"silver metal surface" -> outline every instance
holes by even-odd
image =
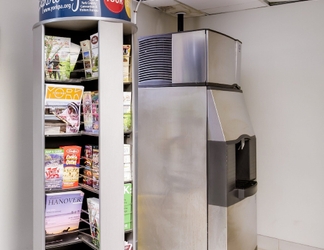
[[[228,250],[252,250],[256,249],[257,245],[257,226],[256,215],[257,217],[256,208],[256,194],[243,200],[229,207],[227,212],[228,220],[228,240],[227,242],[228,246]]]
[[[236,142],[241,143],[242,137],[253,137],[254,134],[246,108],[242,92],[234,88],[218,90],[214,89],[207,90],[203,83],[214,83],[232,85],[240,81],[241,43],[237,40],[209,29],[172,34],[172,87],[164,87],[162,80],[154,82],[156,88],[147,88],[152,85],[140,85],[138,100],[138,166],[137,170],[138,188],[137,192],[138,202],[138,250],[160,249],[175,250],[181,249],[198,250],[256,250],[256,212],[255,195],[241,200],[233,198],[237,192],[236,181]],[[184,87],[188,85],[200,84],[200,87]],[[216,199],[222,197],[221,203]],[[216,168],[222,164],[222,169]]]
[[[200,30],[191,32],[177,33],[172,35],[172,83],[201,83],[207,81],[207,64],[206,37],[205,30]]]
[[[239,82],[240,58],[239,48],[241,44],[239,41],[220,33],[209,30],[197,30],[172,34],[172,83],[205,83],[205,82],[231,85]]]
[[[256,194],[243,200],[229,207],[224,207],[209,205],[208,208],[208,250],[253,250],[257,248],[257,237],[256,206]]]
[[[237,83],[236,73],[237,53],[236,44],[236,40],[222,34],[207,30],[207,55],[208,59],[207,68],[207,82],[231,85]]]
[[[228,237],[227,226],[227,207],[223,207],[219,206],[209,205],[208,208],[208,250],[227,250],[227,241]]]
[[[202,87],[174,87],[170,88],[139,88],[138,99],[138,188],[138,250],[162,249],[175,250],[184,249],[188,250],[207,249],[207,207],[206,168],[206,115],[207,111],[206,88]]]
[[[208,124],[208,140],[213,141],[230,141],[238,139],[242,135],[246,135],[253,136],[254,133],[246,107],[243,95],[241,92],[226,91],[214,90],[208,90]]]
[[[133,125],[132,140],[133,144],[132,151],[132,165],[133,187],[133,226],[133,250],[137,250],[137,177],[138,155],[137,148],[138,132],[138,62],[137,57],[138,59],[138,53],[139,49],[137,33],[132,35],[132,45],[133,49],[132,58],[132,70],[133,74],[132,93],[132,119]]]

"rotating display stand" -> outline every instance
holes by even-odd
[[[33,221],[34,245],[33,249],[42,250],[47,249],[74,250],[100,249],[111,250],[124,249],[124,239],[135,241],[136,235],[135,230],[124,231],[124,171],[123,166],[124,162],[123,147],[124,143],[134,144],[134,138],[132,133],[123,134],[123,90],[131,91],[135,90],[132,83],[123,84],[123,52],[122,48],[124,43],[133,43],[133,35],[137,30],[136,25],[130,22],[111,18],[89,17],[68,17],[56,19],[46,20],[36,24],[33,28],[33,72],[34,76],[33,87],[33,192]],[[100,189],[94,189],[81,184],[72,190],[82,190],[84,194],[79,230],[68,232],[63,232],[58,235],[45,235],[45,194],[53,192],[64,192],[69,190],[45,191],[45,158],[44,149],[49,148],[56,148],[67,145],[78,145],[82,147],[87,144],[98,144],[100,151]],[[45,134],[45,87],[47,83],[72,85],[83,85],[85,91],[97,90],[99,94],[100,117],[99,122],[99,133],[82,133],[82,125],[79,133],[72,134],[61,134],[49,135]],[[45,35],[65,37],[71,37],[71,41],[78,43],[98,31],[99,41],[99,75],[97,79],[87,79],[83,77],[72,77],[66,81],[46,80],[44,75],[45,63],[45,53],[44,49]],[[91,240],[89,225],[89,218],[86,207],[86,197],[100,197],[100,248],[96,247]],[[137,223],[133,220],[133,229]]]

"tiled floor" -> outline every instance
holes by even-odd
[[[281,240],[260,235],[258,235],[258,250],[324,250],[323,248],[316,248],[308,246],[298,244]]]

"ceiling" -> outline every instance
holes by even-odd
[[[183,13],[185,17],[192,17],[208,15],[217,14],[236,11],[251,9],[255,8],[268,7],[276,5],[297,3],[305,1],[313,1],[311,0],[136,0],[140,1],[149,6],[160,10],[169,14],[175,16],[179,13]]]

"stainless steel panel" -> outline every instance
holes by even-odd
[[[256,194],[239,202],[229,207],[223,207],[211,205],[208,206],[208,250],[253,250],[257,249],[257,238],[256,207]]]
[[[228,237],[227,222],[227,207],[223,207],[211,205],[209,205],[208,208],[208,250],[227,250],[227,241]],[[241,248],[236,249],[237,250]]]
[[[173,250],[185,249],[190,250],[207,249],[207,225],[206,150],[206,115],[207,111],[206,104],[206,88],[202,87],[175,87],[171,88],[140,88],[138,94],[138,168],[137,172],[138,184],[138,250],[164,249]]]
[[[207,128],[208,136],[208,140],[213,141],[221,141],[226,142],[225,138],[224,133],[216,105],[215,101],[212,94],[212,91],[207,91],[207,98],[208,108],[207,106],[208,114],[208,121],[207,119],[208,124]]]
[[[177,33],[172,35],[172,83],[199,83],[206,82],[207,68],[207,52],[206,37],[205,30],[200,30],[191,32]]]
[[[172,83],[204,83],[206,82],[232,85],[239,82],[240,56],[239,49],[241,45],[239,41],[225,35],[209,30],[198,30],[196,31],[184,32],[172,34]]]
[[[257,245],[257,228],[256,215],[257,217],[256,208],[256,195],[244,199],[240,202],[233,205],[229,207],[227,212],[228,220],[228,250],[252,250],[256,249]]]
[[[236,40],[222,34],[207,30],[207,54],[208,58],[207,71],[207,82],[232,85],[232,84],[236,83],[237,55]]]
[[[224,91],[216,90],[208,90],[208,134],[208,140],[213,141],[230,141],[238,139],[242,135],[246,135],[253,136],[254,133],[246,107],[243,95],[241,92]]]

